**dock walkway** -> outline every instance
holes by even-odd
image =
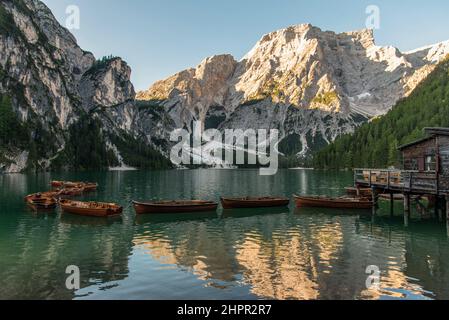
[[[366,188],[381,189],[388,193],[414,194],[421,195],[449,196],[449,191],[443,185],[439,183],[439,175],[435,172],[422,172],[416,171],[394,170],[372,169],[355,169],[354,174],[354,184],[357,186]]]
[[[408,225],[411,214],[411,200],[412,196],[416,196],[421,197],[426,196],[432,200],[432,205],[435,210],[435,214],[442,222],[445,215],[448,228],[448,236],[449,234],[449,190],[447,190],[447,181],[440,181],[440,175],[436,172],[429,171],[423,172],[419,171],[399,170],[373,169],[354,169],[354,185],[358,188],[371,188],[373,192],[373,196],[374,208],[377,208],[377,202],[380,194],[390,194],[391,204],[390,209],[393,216],[394,204],[394,194],[402,194],[404,199],[404,214],[405,224]]]

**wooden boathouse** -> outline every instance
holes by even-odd
[[[393,207],[394,196],[398,194],[404,195],[404,215],[406,219],[410,218],[410,201],[411,197],[420,197],[427,196],[435,210],[436,215],[442,220],[445,215],[449,222],[449,128],[425,128],[426,137],[417,141],[398,147],[402,155],[402,170],[364,169],[355,169],[354,176],[354,182],[356,187],[363,188],[371,188],[373,191],[373,199],[377,203],[378,194],[391,194],[391,211]]]

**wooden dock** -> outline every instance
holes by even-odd
[[[417,171],[395,170],[371,169],[355,169],[354,174],[354,185],[365,188],[383,189],[387,193],[394,193],[422,195],[423,194],[439,196],[448,196],[449,194],[446,183],[440,183],[439,175],[435,172],[421,172]]]
[[[449,128],[424,128],[425,137],[416,141],[403,145],[398,148],[402,155],[402,170],[368,169],[355,169],[354,174],[354,185],[358,188],[372,188],[373,200],[376,208],[379,194],[389,194],[391,201],[391,212],[393,215],[394,201],[394,196],[402,193],[404,201],[404,217],[407,225],[410,217],[411,207],[411,198],[419,199],[425,197],[429,198],[429,203],[428,207],[434,208],[435,215],[442,221],[446,217],[449,233]]]
[[[448,223],[449,221],[449,191],[447,187],[447,181],[441,181],[441,176],[436,172],[425,172],[405,170],[366,169],[365,169],[354,169],[354,185],[358,188],[372,188],[373,200],[376,208],[380,194],[389,194],[391,203],[391,213],[393,216],[394,204],[394,195],[399,194],[404,195],[404,214],[405,224],[408,225],[411,213],[411,200],[412,196],[424,197],[425,196],[432,200],[435,214],[441,222],[445,216]]]

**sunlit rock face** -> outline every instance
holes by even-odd
[[[137,99],[157,101],[163,106],[178,127],[189,127],[192,120],[200,120],[220,129],[231,128],[279,128],[286,143],[295,145],[299,155],[307,155],[311,150],[331,141],[341,134],[353,131],[355,127],[373,117],[384,114],[400,99],[406,97],[434,69],[435,65],[449,53],[449,42],[404,53],[393,47],[376,46],[372,30],[364,30],[339,34],[322,30],[309,24],[303,24],[284,29],[265,35],[243,59],[237,62],[231,55],[215,56],[204,60],[198,67],[183,71],[165,80],[158,81],[147,90],[137,94]]]

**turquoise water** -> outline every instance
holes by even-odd
[[[260,177],[257,170],[176,170],[156,172],[122,172],[9,175],[0,176],[0,299],[299,299],[449,299],[449,241],[446,226],[432,219],[423,221],[416,214],[408,227],[404,227],[400,201],[396,205],[396,216],[390,219],[387,201],[383,203],[377,217],[366,213],[318,209],[267,209],[226,211],[220,210],[216,213],[168,216],[136,216],[129,204],[131,200],[168,199],[195,199],[217,200],[221,196],[316,194],[341,195],[344,187],[352,184],[352,173],[291,170],[284,170],[272,177]],[[48,190],[49,182],[54,179],[99,181],[99,191],[80,199],[118,202],[126,208],[122,217],[108,220],[67,215],[59,212],[36,214],[28,210],[23,201],[24,194]],[[78,265],[81,275],[81,290],[71,291],[65,287],[68,265]],[[379,289],[367,289],[366,267],[376,265],[381,273]]]

